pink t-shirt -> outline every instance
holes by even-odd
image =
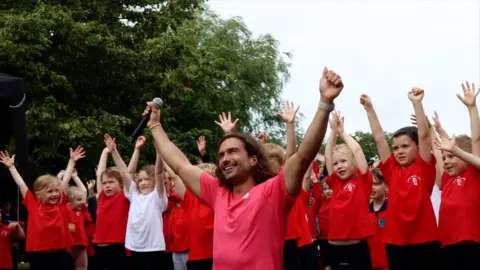
[[[283,269],[283,248],[288,214],[295,202],[295,198],[287,193],[282,170],[278,175],[252,188],[249,192],[242,196],[235,195],[225,187],[220,187],[217,179],[204,172],[201,176],[201,198],[214,210],[213,265],[213,270],[221,270],[225,269],[234,270],[261,270],[270,269],[274,270]]]

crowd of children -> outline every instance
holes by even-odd
[[[369,164],[360,145],[344,128],[344,117],[337,111],[330,113],[330,132],[324,155],[317,155],[304,175],[299,195],[286,200],[292,200],[288,211],[283,242],[283,269],[327,270],[400,269],[478,269],[480,265],[476,256],[480,251],[480,121],[476,101],[479,91],[472,84],[462,84],[463,94],[457,96],[466,106],[470,115],[471,135],[451,136],[444,130],[436,113],[431,124],[421,106],[425,91],[415,87],[407,94],[414,108],[413,126],[401,128],[393,134],[392,145],[388,145],[370,96],[361,95],[360,102],[366,112],[377,148],[379,160],[373,164]],[[202,197],[183,180],[178,168],[171,167],[164,161],[156,143],[157,155],[155,163],[137,170],[137,162],[147,139],[142,136],[137,139],[134,152],[127,167],[118,150],[115,139],[106,134],[104,138],[105,146],[96,171],[97,179],[84,184],[76,173],[75,164],[86,156],[83,148],[70,149],[70,158],[66,168],[56,176],[44,175],[38,177],[30,191],[15,167],[15,157],[4,151],[0,152],[0,162],[6,166],[18,187],[28,214],[26,229],[26,247],[31,269],[38,270],[49,269],[150,269],[201,270],[214,268],[214,235],[215,227],[223,224],[221,219],[229,219],[228,212],[216,212],[214,198],[202,191]],[[261,133],[257,138],[265,158],[275,174],[282,175],[285,164],[296,152],[295,119],[298,108],[287,102],[283,112],[277,114],[287,124],[287,149],[269,142],[266,133]],[[0,269],[13,269],[11,242],[25,238],[24,224],[11,221],[8,225],[0,224]],[[219,174],[219,170],[206,154],[206,140],[201,136],[197,142],[200,158],[197,166],[208,175],[202,175],[202,181],[209,181]],[[233,121],[230,114],[223,113],[217,123],[227,136],[234,133],[238,120]],[[437,223],[431,196],[435,184],[442,191]],[[272,250],[249,250],[253,253],[260,252],[282,259]],[[235,243],[241,253],[250,248],[246,242]],[[279,215],[280,207],[270,206],[272,210],[264,215]],[[223,250],[231,253],[232,260],[241,260],[233,250]],[[107,169],[109,155],[116,165]],[[275,248],[274,244],[264,243],[263,249]],[[229,265],[223,256],[221,266]],[[344,143],[336,145],[338,136]],[[216,233],[227,234],[224,228]],[[244,233],[231,228],[234,234]],[[264,228],[264,233],[275,228]]]

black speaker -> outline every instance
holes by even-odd
[[[25,99],[24,83],[22,79],[5,74],[0,73],[0,149],[3,150],[13,137],[15,142],[16,167],[22,177],[28,186],[32,186],[29,180],[28,167],[28,147],[26,130]],[[0,171],[0,199],[15,200],[17,196],[16,191],[16,186],[10,176],[9,172],[3,167]]]

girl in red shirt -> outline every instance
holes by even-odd
[[[327,183],[326,178],[321,181],[321,194],[316,196],[315,199],[319,201],[320,207],[317,214],[318,216],[318,220],[319,232],[317,236],[317,241],[320,253],[321,265],[327,270],[331,269],[332,254],[331,249],[331,245],[328,241],[329,224],[330,208],[330,204],[333,192],[331,188]],[[315,193],[318,194],[318,189]],[[314,187],[315,190],[315,184]]]
[[[372,269],[369,247],[366,239],[373,234],[368,212],[369,198],[371,193],[373,180],[364,154],[360,146],[344,129],[344,117],[340,118],[339,112],[334,112],[330,121],[331,131],[325,150],[326,164],[329,175],[326,181],[333,190],[333,195],[331,200],[330,225],[328,239],[331,245],[333,258],[331,267],[333,270],[346,268],[354,270],[368,269]],[[346,143],[335,146],[337,138],[337,135]]]
[[[94,237],[93,242],[96,246],[95,251],[97,261],[101,269],[124,269],[127,262],[126,259],[125,241],[128,212],[130,204],[123,191],[123,182],[121,173],[115,169],[106,169],[107,160],[113,146],[114,141],[107,133],[105,136],[105,143],[108,147],[103,150],[97,170],[97,180],[98,202]],[[127,171],[122,173],[128,173]]]
[[[28,216],[26,246],[26,250],[30,256],[30,265],[32,269],[51,269],[56,270],[71,269],[71,259],[66,250],[72,246],[72,238],[70,232],[74,227],[69,225],[72,221],[69,216],[66,201],[61,191],[61,182],[57,177],[49,175],[44,175],[37,178],[33,185],[33,192],[29,190],[21,176],[18,172],[14,165],[14,156],[10,157],[7,151],[2,151],[0,154],[0,162],[4,164],[9,170],[20,191],[23,198],[23,202],[28,212]]]
[[[430,269],[437,269],[440,247],[438,240],[438,230],[434,211],[430,197],[435,183],[436,171],[436,163],[432,153],[432,143],[426,116],[422,104],[424,93],[423,89],[414,88],[407,94],[414,108],[418,128],[414,127],[405,127],[395,132],[392,137],[393,155],[388,144],[384,133],[370,99],[367,95],[361,95],[360,102],[366,110],[381,162],[379,166],[383,173],[389,187],[388,208],[383,238],[386,243],[386,248],[389,267],[394,270],[415,269],[423,270]]]
[[[19,222],[11,222],[7,225],[0,223],[0,269],[5,270],[9,269],[13,269],[12,250],[12,241],[23,239],[25,238],[25,234],[23,229]],[[2,214],[0,210],[0,220],[2,220]]]
[[[478,109],[476,105],[476,100],[479,90],[467,83],[462,85],[464,96],[457,95],[466,106],[470,114],[471,135],[473,139],[464,135],[450,138],[443,129],[436,114],[434,118],[436,128],[441,138],[436,138],[435,143],[438,149],[435,149],[434,153],[438,163],[437,172],[441,179],[441,201],[439,215],[439,232],[442,248],[442,265],[447,269],[480,269],[480,263],[478,259],[480,252],[480,160],[480,125]]]

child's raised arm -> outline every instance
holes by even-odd
[[[156,186],[157,192],[160,198],[164,198],[163,197],[165,193],[165,183],[164,166],[164,162],[161,156],[161,155],[155,146],[156,152],[155,175]]]
[[[4,150],[5,151],[0,151],[0,163],[4,164],[9,170],[13,179],[19,188],[21,194],[24,199],[25,197],[26,192],[27,194],[28,188],[20,174],[18,172],[14,164],[15,162],[15,156],[14,154],[11,158],[9,155],[8,151]]]
[[[434,115],[432,118],[434,122],[434,123],[433,127],[440,137],[441,138],[449,138],[448,132],[445,130],[441,124],[439,116],[437,112],[435,110]]]
[[[335,121],[337,121],[337,132],[339,136],[352,152],[358,169],[360,170],[362,174],[366,173],[368,169],[368,163],[366,159],[363,151],[359,143],[344,130],[344,117],[339,118],[341,117],[339,115],[335,114],[334,115]]]
[[[179,195],[182,199],[184,199],[186,188],[183,182],[178,175],[177,176],[170,167],[164,162],[164,166],[166,173],[170,176],[175,187],[175,193]]]
[[[128,192],[129,192],[132,180],[131,175],[129,174],[127,166],[123,160],[117,149],[117,146],[114,138],[110,137],[107,133],[106,135],[105,133],[104,138],[106,146],[110,152],[114,161],[116,166],[121,174],[124,185],[124,189]]]
[[[81,189],[81,191],[88,195],[87,192],[87,188],[86,188],[84,183],[81,180],[78,175],[78,173],[76,169],[74,169],[72,173],[72,179],[73,179],[76,186]]]
[[[128,168],[128,172],[132,175],[134,175],[137,171],[137,167],[140,155],[140,153],[146,141],[146,138],[143,136],[139,136],[136,141],[135,148],[129,163]]]
[[[480,89],[475,89],[475,84],[474,86],[473,82],[471,88],[469,82],[467,82],[464,84],[466,85],[462,84],[463,93],[463,97],[457,93],[457,97],[467,106],[469,112],[470,120],[471,131],[472,147],[472,153],[477,156],[480,156],[480,119],[478,109],[476,105],[476,98],[480,91]]]
[[[96,180],[97,194],[99,194],[102,190],[103,188],[101,180],[101,177],[104,171],[106,170],[107,164],[108,154],[109,156],[110,152],[108,149],[109,148],[104,148],[100,157],[98,165],[96,171]]]
[[[74,172],[76,162],[81,159],[85,158],[85,152],[82,146],[76,146],[78,147],[74,150],[71,148],[69,148],[70,154],[70,158],[67,167],[64,174],[63,174],[61,186],[61,190],[66,193],[68,189],[69,185],[69,182],[72,176],[73,170]],[[83,184],[79,187],[82,188]]]
[[[297,149],[297,145],[295,129],[295,120],[296,114],[298,111],[299,107],[295,108],[293,102],[288,102],[288,100],[285,104],[283,113],[281,113],[277,112],[276,114],[286,123],[287,127],[287,140],[286,159],[287,159],[295,153]]]
[[[451,139],[445,139],[441,140],[438,138],[436,139],[435,144],[438,149],[450,152],[451,153],[455,156],[474,166],[479,169],[480,169],[480,157],[462,150],[462,149],[455,145],[455,136],[452,136]]]
[[[384,131],[379,121],[378,117],[374,108],[371,100],[369,96],[363,93],[360,97],[360,102],[363,106],[366,112],[367,112],[367,116],[369,121],[372,132],[374,138],[381,162],[386,162],[390,156],[391,152],[389,146],[385,137]]]
[[[427,119],[424,110],[422,102],[424,95],[424,90],[419,88],[414,88],[408,93],[408,97],[413,105],[417,121],[419,153],[421,158],[428,163],[432,160],[432,148],[430,134],[428,127]]]
[[[332,116],[329,121],[330,125],[330,130],[331,130],[328,138],[325,150],[325,161],[327,169],[328,174],[331,175],[334,173],[333,166],[333,150],[336,144],[337,134],[337,127],[338,123],[339,122],[335,121],[334,115],[337,115],[338,113],[339,112],[335,111]]]

